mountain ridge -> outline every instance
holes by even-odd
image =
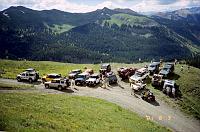
[[[47,10],[37,11],[19,6],[21,7],[12,7],[0,12],[0,32],[1,50],[0,57],[5,58],[7,57],[12,59],[23,58],[33,60],[48,60],[81,63],[96,63],[103,61],[127,62],[128,63],[136,61],[140,58],[144,60],[159,59],[159,58],[170,59],[176,58],[179,59],[199,53],[200,49],[198,45],[194,45],[194,41],[182,35],[172,28],[164,23],[166,21],[158,21],[162,18],[158,17],[148,17],[137,13],[128,9],[116,9],[112,10],[107,8],[99,9],[95,11],[86,13],[72,13],[56,10]],[[155,23],[149,27],[149,23]],[[5,16],[5,12],[9,17]]]

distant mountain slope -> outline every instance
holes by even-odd
[[[12,7],[0,12],[0,47],[1,45],[0,54],[0,58],[12,58],[10,59],[24,58],[32,60],[45,60],[62,61],[78,63],[96,63],[102,61],[131,62],[138,60],[138,58],[145,60],[164,58],[164,59],[183,58],[199,52],[200,50],[198,46],[193,44],[194,41],[190,40],[189,37],[184,37],[173,29],[165,26],[166,24],[159,21],[156,17],[150,18],[139,14],[129,9],[118,9],[112,10],[105,8],[87,13],[70,13],[57,10],[53,10],[35,11],[21,6],[19,7]]]
[[[190,8],[182,9],[171,12],[165,12],[157,13],[157,14],[153,16],[153,19],[157,21],[161,24],[165,25],[169,28],[173,30],[184,37],[190,40],[195,44],[199,46],[200,46],[200,11],[200,7],[193,7],[195,8]]]

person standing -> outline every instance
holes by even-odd
[[[71,88],[74,89],[75,89],[75,81],[74,77],[71,81]]]

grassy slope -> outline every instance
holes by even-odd
[[[17,131],[81,131],[132,131],[136,130],[145,131],[170,131],[165,128],[157,125],[135,114],[116,105],[102,100],[86,97],[73,96],[65,95],[46,95],[26,93],[16,93],[14,94],[0,94],[0,130]]]
[[[110,20],[105,20],[104,22],[106,21],[107,22],[111,24],[111,25],[115,23],[116,24],[119,26],[123,25],[121,24],[132,25],[130,26],[135,25],[149,25],[150,23],[155,25],[159,24],[153,20],[150,19],[146,17],[138,16],[134,16],[126,14],[120,13],[121,14],[116,14],[112,15]]]
[[[175,75],[170,78],[176,80],[176,84],[178,85],[182,95],[182,97],[176,100],[173,99],[168,97],[159,90],[155,89],[150,85],[152,84],[148,84],[148,86],[156,95],[157,96],[166,102],[170,105],[174,107],[179,108],[184,112],[188,114],[192,115],[198,119],[200,119],[200,80],[199,82],[200,74],[200,69],[192,67],[190,67],[189,71],[187,65],[183,65],[184,69],[184,71],[182,71],[180,70],[182,65],[176,65],[175,70]]]
[[[74,27],[74,26],[66,24],[61,25],[57,25],[55,24],[51,27],[50,28],[51,30],[56,33],[62,33],[68,31]]]
[[[5,89],[9,90],[18,89],[27,89],[34,88],[34,85],[28,84],[10,84],[2,82],[0,82],[0,91],[2,89],[6,90]]]
[[[3,79],[4,78],[8,78],[15,79],[17,74],[21,73],[24,70],[31,67],[35,68],[39,72],[42,77],[43,74],[54,73],[58,73],[63,75],[61,76],[65,76],[73,69],[82,69],[83,71],[84,67],[85,67],[94,69],[97,73],[100,65],[86,64],[75,64],[61,63],[57,62],[43,61],[20,61],[4,60],[0,60],[0,71],[6,72],[4,73],[6,74],[2,74]]]
[[[180,89],[183,96],[184,97],[179,100],[175,100],[166,96],[160,90],[154,89],[149,83],[148,86],[155,93],[156,97],[166,101],[166,102],[175,107],[180,108],[185,112],[194,116],[200,119],[200,89],[199,91],[200,85],[200,80],[199,82],[200,74],[200,69],[195,68],[191,67],[189,73],[185,64],[183,69],[187,69],[183,72],[180,72],[180,69],[181,65],[176,65],[175,70],[175,76],[173,76],[173,79],[175,79],[177,84],[180,85]],[[22,61],[0,60],[0,70],[6,71],[4,72],[6,73],[1,76],[4,78],[15,78],[16,75],[21,72],[25,69],[29,67],[33,67],[40,72],[40,75],[50,73],[61,73],[62,75],[66,75],[70,70],[78,68],[82,69],[86,66],[89,68],[93,68],[97,73],[100,66],[99,64],[94,65],[92,64],[70,64],[54,62],[40,61],[25,61],[27,62]],[[142,67],[149,63],[128,64],[124,64],[115,63],[111,64],[114,69],[118,68],[122,66],[133,67],[138,67],[136,68]]]

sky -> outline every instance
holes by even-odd
[[[3,10],[11,6],[24,6],[32,9],[39,10],[43,10],[56,9],[69,12],[83,12],[81,13],[93,11],[99,9],[101,9],[105,7],[112,9],[117,8],[129,8],[135,11],[140,12],[155,12],[170,11],[179,9],[183,8],[187,8],[200,6],[200,0],[0,0],[0,10]]]

